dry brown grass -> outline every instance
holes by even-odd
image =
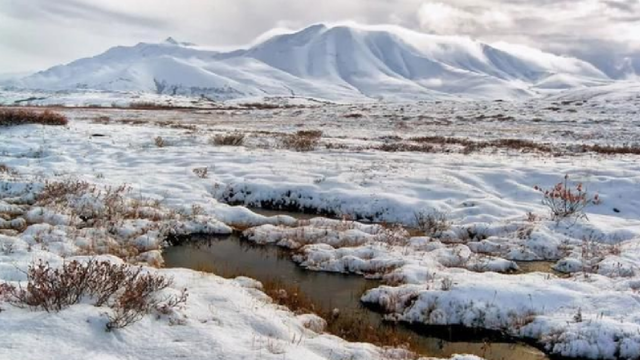
[[[415,137],[408,139],[412,142],[443,145],[459,145],[465,147],[464,152],[473,152],[481,150],[485,148],[502,148],[518,150],[525,152],[536,151],[549,153],[553,152],[553,148],[547,144],[539,143],[530,140],[518,139],[500,139],[484,141],[477,141],[466,138],[460,138],[437,136],[426,136],[422,137]]]
[[[587,152],[593,152],[603,154],[627,154],[640,155],[640,145],[625,145],[621,146],[599,145],[582,145],[582,151]]]
[[[210,139],[210,144],[220,146],[242,146],[244,142],[245,138],[245,134],[238,132],[226,134],[220,134],[215,136]]]
[[[68,118],[64,115],[50,110],[38,111],[23,109],[0,109],[0,126],[13,126],[27,124],[36,124],[58,126],[63,126],[68,124]]]
[[[322,309],[304,294],[298,286],[287,284],[279,280],[263,281],[263,291],[272,298],[275,303],[287,307],[296,314],[313,313],[324,319],[327,323],[327,332],[353,342],[365,342],[385,347],[394,347],[410,349],[416,349],[415,343],[410,335],[406,332],[399,331],[396,326],[372,326],[365,309],[357,312],[347,312],[343,313],[335,312],[331,309]]]
[[[640,145],[624,145],[620,146],[602,145],[588,145],[584,144],[573,147],[570,145],[559,145],[553,146],[546,143],[540,143],[530,140],[508,138],[482,141],[465,138],[459,138],[439,136],[425,136],[423,137],[415,137],[404,140],[400,139],[395,141],[391,141],[371,148],[372,149],[389,152],[425,152],[429,153],[440,152],[450,152],[453,150],[449,146],[458,146],[462,147],[461,152],[466,153],[471,153],[481,151],[487,148],[516,150],[525,153],[536,152],[556,155],[560,155],[564,153],[581,152],[590,152],[609,155],[622,154],[640,155]]]
[[[131,102],[128,107],[129,109],[144,110],[165,110],[182,109],[186,107],[181,107],[168,104],[160,104],[152,102],[144,101],[138,101],[136,102]]]
[[[300,130],[298,132],[284,136],[281,143],[283,148],[288,149],[294,150],[300,152],[304,152],[311,151],[315,150],[318,145],[323,133],[319,130]]]

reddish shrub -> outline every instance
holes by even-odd
[[[25,306],[50,312],[56,312],[78,303],[84,298],[90,299],[95,306],[108,305],[114,312],[108,316],[109,321],[106,325],[107,330],[122,328],[138,320],[151,311],[156,311],[161,314],[168,314],[178,305],[186,302],[187,296],[186,289],[177,297],[158,298],[155,294],[171,285],[172,280],[153,273],[145,273],[141,267],[135,268],[125,264],[116,264],[106,261],[99,262],[92,260],[85,263],[73,261],[64,264],[57,269],[42,261],[30,265],[27,271],[27,288],[18,287],[5,283],[0,284],[0,299],[20,307]]]
[[[48,110],[41,112],[37,112],[32,110],[20,109],[0,109],[0,126],[13,126],[27,124],[33,124],[52,125],[63,126],[68,124],[68,120],[65,115]]]
[[[582,183],[577,183],[573,189],[569,184],[569,176],[566,175],[563,182],[556,184],[552,189],[544,190],[537,186],[533,188],[543,193],[543,198],[542,203],[549,208],[554,219],[558,220],[569,217],[586,218],[584,211],[585,208],[592,204],[598,204],[600,201],[598,194],[592,197],[588,193],[583,187]]]

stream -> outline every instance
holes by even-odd
[[[187,268],[203,271],[208,271],[224,277],[234,277],[241,274],[262,282],[278,280],[291,285],[297,285],[307,298],[311,300],[316,308],[326,310],[339,309],[341,314],[347,312],[361,312],[363,321],[368,321],[373,328],[384,326],[396,326],[398,331],[411,335],[414,349],[424,356],[449,357],[455,354],[473,354],[489,360],[542,360],[550,358],[534,347],[517,342],[511,342],[494,333],[480,330],[476,331],[457,327],[433,327],[429,326],[409,327],[405,325],[385,322],[381,314],[363,307],[359,297],[367,290],[379,286],[379,282],[358,276],[324,272],[315,272],[302,269],[293,262],[289,251],[275,246],[262,246],[240,239],[236,234],[226,237],[196,237],[180,245],[167,248],[164,252],[165,265],[169,268]]]

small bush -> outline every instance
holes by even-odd
[[[572,217],[579,218],[587,218],[584,211],[590,204],[598,204],[600,201],[598,195],[590,196],[581,183],[577,183],[573,189],[571,187],[569,183],[569,176],[566,175],[563,182],[556,184],[552,189],[544,190],[537,186],[533,188],[543,193],[543,198],[542,203],[548,207],[554,220],[559,220]]]
[[[65,115],[48,110],[41,112],[31,110],[19,109],[0,109],[0,126],[13,126],[27,124],[37,124],[59,126],[63,126],[68,124],[68,120]]]
[[[415,213],[415,216],[417,227],[427,235],[430,236],[439,236],[444,232],[450,229],[451,223],[447,217],[445,213],[435,210],[429,212],[421,212]]]
[[[157,147],[162,148],[166,146],[166,142],[165,141],[161,136],[156,136],[158,137],[154,138],[154,142]]]
[[[211,144],[219,146],[241,146],[244,144],[245,136],[244,134],[237,132],[228,134],[221,135],[217,135],[210,140]]]
[[[84,298],[89,298],[96,307],[107,305],[113,309],[113,314],[108,315],[109,321],[106,326],[108,330],[124,327],[138,320],[144,315],[154,310],[164,314],[187,300],[186,288],[179,296],[162,299],[156,298],[156,293],[168,287],[172,281],[162,276],[151,273],[144,273],[142,267],[134,268],[125,264],[116,264],[106,261],[99,262],[93,260],[83,263],[74,260],[64,264],[59,268],[53,268],[47,263],[41,261],[35,264],[30,265],[27,271],[27,288],[17,287],[6,283],[0,284],[0,298],[5,300],[16,306],[25,306],[50,312],[56,312],[78,303]]]
[[[293,134],[289,134],[284,137],[282,141],[282,147],[296,151],[303,152],[315,150],[322,136],[322,131],[316,130],[301,130]]]
[[[88,193],[92,193],[96,191],[96,188],[87,182],[78,180],[69,180],[67,181],[53,182],[49,181],[45,182],[43,189],[36,196],[36,204],[42,206],[53,205],[61,203],[66,203],[70,196],[80,196]]]
[[[202,167],[200,168],[195,168],[193,169],[193,173],[197,176],[202,179],[204,179],[208,178],[208,167]]]

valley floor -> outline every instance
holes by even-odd
[[[148,316],[123,330],[104,332],[104,310],[82,302],[55,314],[0,305],[0,359],[143,358],[246,359],[406,359],[407,353],[342,340],[322,332],[319,317],[296,314],[270,303],[256,282],[243,278],[232,280],[189,270],[162,269],[162,251],[166,234],[228,234],[234,229],[244,230],[244,237],[259,244],[273,244],[295,250],[294,260],[309,270],[351,273],[383,280],[385,285],[366,292],[361,300],[383,310],[390,320],[437,325],[461,325],[499,331],[537,344],[550,354],[572,357],[639,359],[640,355],[640,150],[640,99],[610,101],[561,99],[512,103],[501,102],[334,105],[303,104],[259,110],[245,105],[206,110],[54,109],[67,115],[71,123],[63,128],[29,125],[0,128],[0,281],[24,285],[26,267],[39,258],[58,265],[67,259],[99,255],[111,260],[144,263],[175,279],[167,294],[188,288],[188,303],[167,317]],[[553,220],[538,188],[550,189],[566,178],[571,186],[581,182],[591,197],[583,218]],[[107,225],[89,221],[85,211],[102,213],[117,192],[119,209],[128,214]],[[297,220],[288,216],[265,217],[247,209],[257,207],[322,214],[332,219]],[[521,261],[552,261],[555,271],[533,272],[523,270]],[[66,189],[61,201],[47,201],[36,194],[52,193],[52,183]],[[130,189],[114,191],[125,183]]]

